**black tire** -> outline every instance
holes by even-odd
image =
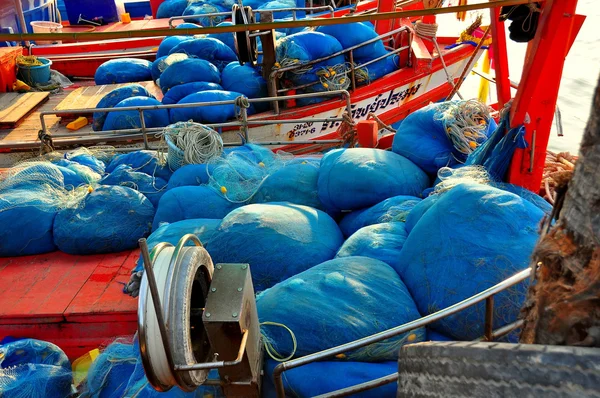
[[[486,398],[503,397],[571,397],[575,398],[600,397],[600,349],[575,347],[494,343],[452,342],[429,342],[405,346],[401,350],[399,360],[399,376],[397,397],[482,397]]]

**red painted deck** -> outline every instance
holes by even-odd
[[[0,258],[0,334],[0,340],[6,336],[35,338],[52,342],[62,348],[71,359],[75,358],[115,337],[134,334],[137,329],[137,300],[122,293],[123,286],[129,279],[130,272],[138,258],[139,251],[103,255],[75,256],[57,252],[33,256],[6,258]]]

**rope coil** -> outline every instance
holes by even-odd
[[[176,159],[180,166],[186,164],[202,164],[207,162],[212,158],[220,156],[223,151],[223,142],[221,137],[218,132],[201,124],[192,122],[180,122],[167,126],[161,134],[164,139],[168,140],[182,152],[178,154],[173,154],[169,150],[169,163],[171,163],[173,157],[177,155],[181,156],[181,159]]]

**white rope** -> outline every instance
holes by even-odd
[[[164,136],[169,138],[173,144],[183,151],[183,164],[202,164],[207,163],[210,159],[220,156],[223,151],[223,142],[219,133],[212,129],[201,124],[192,122],[180,122],[167,126],[163,132]]]
[[[485,133],[488,127],[488,123],[491,118],[488,107],[477,100],[470,100],[466,101],[448,103],[446,109],[435,115],[435,119],[443,121],[446,134],[456,149],[461,153],[467,155],[473,152],[487,137]]]
[[[417,36],[423,39],[432,41],[437,52],[439,56],[445,73],[447,78],[448,83],[454,88],[455,86],[454,80],[451,76],[449,72],[446,64],[441,50],[437,42],[436,37],[438,28],[438,24],[435,23],[431,24],[424,23],[421,21],[417,21],[415,25],[415,32]],[[462,101],[463,97],[458,90],[456,93]]]

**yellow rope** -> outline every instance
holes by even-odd
[[[276,350],[268,340],[265,335],[264,343],[266,352],[270,357],[276,361],[280,362],[284,362],[289,360],[293,358],[295,354],[297,347],[297,343],[295,335],[291,329],[285,325],[280,323],[272,322],[261,322],[260,326],[266,325],[267,326],[278,326],[283,328],[287,330],[290,334],[293,343],[293,347],[292,351],[289,356],[283,358],[281,354],[276,351]]]
[[[17,65],[24,66],[38,66],[45,65],[40,61],[39,61],[37,57],[32,55],[33,56],[25,56],[21,55],[16,58]]]

